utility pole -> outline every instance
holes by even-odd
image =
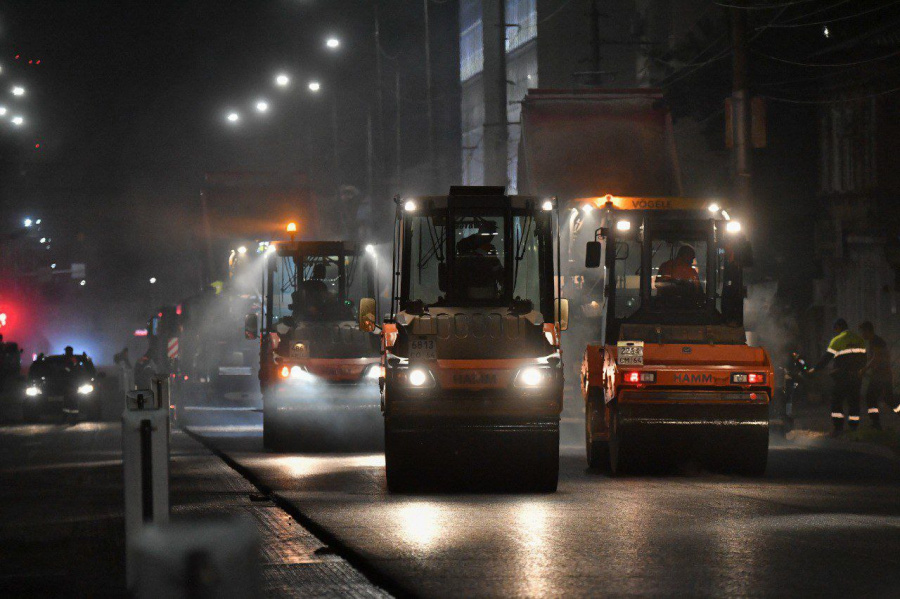
[[[593,85],[601,85],[601,64],[602,60],[601,51],[600,28],[600,21],[601,17],[598,4],[599,0],[591,0],[590,20],[591,30],[590,40],[591,52],[591,60],[593,75],[590,79]]]
[[[426,87],[426,99],[428,130],[428,150],[430,183],[433,187],[437,187],[437,167],[434,119],[433,115],[432,80],[430,49],[429,0],[423,0],[425,45],[424,49],[425,65]]]
[[[333,162],[334,184],[336,192],[341,184],[339,149],[338,118],[337,111],[337,98],[332,96],[331,111],[332,140],[333,148]]]
[[[734,189],[737,202],[741,209],[748,215],[752,212],[751,165],[751,138],[750,134],[751,114],[749,93],[747,19],[746,10],[735,8],[730,9],[732,32],[733,56],[732,128],[734,157]]]
[[[366,158],[366,177],[367,193],[370,199],[373,199],[374,193],[374,148],[372,112],[370,108],[367,112],[367,135]]]
[[[375,50],[375,57],[376,99],[377,107],[375,118],[376,144],[380,147],[380,141],[382,137],[383,129],[383,106],[382,73],[382,52],[380,42],[380,29],[378,7],[378,1],[374,1],[374,28]]]
[[[396,106],[395,123],[395,153],[396,157],[395,166],[396,188],[397,192],[401,191],[402,185],[402,167],[401,124],[401,105],[400,78],[399,68],[395,72],[395,102]]]
[[[507,102],[506,34],[505,0],[482,0],[483,46],[484,63],[482,77],[484,92],[484,121],[483,125],[484,153],[484,184],[508,186],[507,161],[508,127]]]

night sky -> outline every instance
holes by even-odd
[[[160,294],[172,301],[198,286],[196,269],[184,257],[195,247],[203,173],[229,171],[305,171],[308,153],[331,153],[331,101],[338,104],[342,181],[365,188],[365,115],[374,97],[374,3],[344,0],[136,2],[61,2],[39,1],[0,3],[2,85],[22,84],[28,93],[16,102],[28,123],[14,132],[7,123],[1,135],[3,184],[0,188],[5,228],[14,227],[25,215],[40,214],[58,243],[61,262],[88,261],[90,285],[104,294],[125,297],[152,273],[161,280]],[[394,68],[401,72],[405,135],[404,158],[409,164],[424,151],[424,79],[422,10],[420,2],[380,2],[385,88],[385,127],[392,126]],[[441,50],[452,47],[456,29],[455,6],[434,4],[431,8],[436,101],[446,122],[456,84],[456,55]],[[271,84],[275,72],[290,72],[293,84],[286,92]],[[262,97],[272,106],[264,119],[252,113],[252,106]],[[343,42],[338,52],[328,52],[323,43],[332,34]],[[244,116],[239,126],[229,126],[224,117],[232,109]],[[312,96],[305,87],[312,78],[322,82],[323,92]],[[312,181],[322,195],[334,193],[331,181]]]

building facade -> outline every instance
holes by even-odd
[[[708,6],[700,0],[627,0],[611,3],[594,0],[505,0],[508,121],[507,162],[508,190],[516,192],[517,153],[520,134],[519,119],[521,102],[528,90],[534,88],[569,89],[588,87],[626,88],[652,86],[666,74],[666,66],[650,57],[663,54],[680,40]],[[459,0],[462,155],[462,184],[481,185],[484,179],[484,113],[482,0]]]

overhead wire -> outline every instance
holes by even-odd
[[[809,63],[789,60],[767,54],[757,50],[753,50],[754,53],[765,58],[775,61],[796,66],[807,67],[817,67],[830,68],[856,66],[875,62],[900,55],[900,50],[877,57],[864,60],[842,63]]]
[[[823,7],[813,11],[789,18],[781,23],[790,23],[831,10],[837,7],[855,0],[839,0],[833,4]]]
[[[730,8],[746,10],[770,10],[778,8],[788,8],[792,6],[820,1],[818,0],[792,0],[794,1],[778,4],[756,5],[746,5],[730,4],[713,0],[712,4],[727,8]]]
[[[807,100],[787,98],[768,95],[760,96],[773,101],[797,104],[830,104],[843,103],[874,98],[895,93],[900,92],[900,87],[890,89],[854,97],[828,100]]]
[[[847,75],[849,71],[853,71],[855,69],[847,68],[838,71],[830,72],[812,76],[768,82],[762,82],[757,85],[764,87],[769,87],[781,85],[789,85],[797,83],[804,83],[813,81],[817,81],[840,76]],[[900,69],[900,65],[895,66],[895,67],[885,70],[879,72],[879,75]]]
[[[666,81],[678,73],[674,73],[668,77],[660,81],[659,87],[670,87],[675,83],[695,73],[699,70],[731,54],[732,50],[729,46],[717,56],[705,62],[700,64],[692,70],[670,81]],[[790,5],[782,7],[781,11],[772,18],[767,25],[759,29],[747,42],[748,46],[768,29],[770,25],[778,20],[784,13]],[[725,35],[724,34],[702,52],[695,59],[707,51]]]
[[[900,0],[895,0],[875,7],[868,10],[849,15],[845,15],[821,21],[797,23],[792,23],[774,24],[770,26],[773,28],[794,28],[810,26],[825,25],[856,18],[867,15],[898,4]]]
[[[572,2],[572,0],[565,0],[564,2],[549,14],[542,19],[538,20],[538,24],[544,23],[555,17],[556,15]]]

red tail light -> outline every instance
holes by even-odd
[[[624,382],[632,384],[651,383],[656,383],[656,372],[638,371],[629,371],[624,374]]]
[[[734,385],[757,385],[766,383],[766,375],[762,373],[733,373],[731,376],[731,383]]]

